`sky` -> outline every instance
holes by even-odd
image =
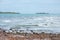
[[[26,13],[38,13],[42,12],[49,13],[60,13],[60,0],[0,0],[0,11],[5,12],[13,12]]]

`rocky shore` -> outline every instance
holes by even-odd
[[[38,34],[39,33],[34,33],[34,31],[31,35],[31,33],[14,33],[10,32],[12,33],[8,32],[4,32],[6,31],[2,29],[0,29],[0,40],[60,40],[60,34],[55,34],[42,32]]]

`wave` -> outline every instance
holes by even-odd
[[[45,17],[45,16],[44,17],[33,17],[31,16],[31,17],[16,17],[16,18],[11,18],[9,17],[9,18],[7,17],[7,18],[3,18],[3,19],[0,18],[0,27],[2,27],[3,26],[5,28],[6,27],[6,29],[10,29],[11,27],[14,27],[15,25],[38,25],[39,27],[36,26],[36,27],[34,27],[32,26],[32,27],[30,26],[29,27],[31,27],[30,29],[32,30],[33,29],[33,30],[39,30],[42,27],[42,29],[41,30],[43,30],[43,29],[48,30],[50,28],[50,30],[52,29],[55,31],[57,30],[57,32],[59,27],[60,27],[60,17]],[[27,26],[26,27],[25,26],[22,29],[26,28]],[[56,27],[57,29],[53,28]],[[46,26],[46,29],[45,29]],[[60,29],[59,32],[60,32]],[[51,28],[50,28],[51,27]],[[55,30],[54,30],[55,29]]]
[[[11,20],[3,20],[3,22],[11,22]]]

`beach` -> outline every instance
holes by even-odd
[[[20,34],[16,33],[12,33],[8,32],[9,33],[6,32],[2,29],[0,29],[0,40],[60,40],[60,33],[58,34],[46,33],[42,32],[38,34],[39,33],[32,33],[34,34],[26,33],[18,33]]]

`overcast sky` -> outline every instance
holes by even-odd
[[[39,12],[52,13],[60,13],[60,0],[0,0],[0,11],[9,11],[7,12],[11,11],[14,12],[27,13],[35,13]]]

